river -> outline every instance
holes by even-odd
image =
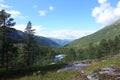
[[[90,66],[90,64],[84,63],[79,63],[73,62],[75,63],[71,63],[62,68],[57,71],[58,72],[69,70],[78,70],[83,73],[84,73],[84,68],[88,66]]]

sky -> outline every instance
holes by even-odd
[[[16,23],[17,24],[13,27],[17,29],[17,30],[21,30],[24,31],[28,21],[31,21],[32,25],[32,28],[35,29],[35,35],[39,35],[40,36],[57,38],[62,39],[75,39],[88,35],[97,31],[98,30],[99,30],[107,25],[109,25],[116,21],[116,20],[120,19],[120,0],[0,0],[0,10],[4,9],[7,13],[10,13],[12,18],[14,18],[14,20]]]

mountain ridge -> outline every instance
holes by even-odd
[[[82,38],[77,39],[74,41],[64,46],[67,47],[71,47],[84,48],[88,46],[89,44],[90,43],[99,44],[99,42],[103,39],[108,39],[106,40],[111,39],[112,39],[116,36],[120,35],[120,20],[119,20],[115,22],[114,23],[103,28],[94,33],[87,36],[82,37]]]
[[[37,43],[42,45],[55,47],[59,47],[60,45],[48,38],[41,36],[36,36],[35,34],[34,38]],[[23,42],[25,38],[25,33],[19,30],[13,29],[15,28],[10,28],[11,31],[13,31],[9,33],[8,37],[9,37],[16,41]],[[0,28],[0,31],[2,31],[2,28]],[[0,34],[1,36],[1,32]]]

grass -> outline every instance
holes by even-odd
[[[72,70],[70,70],[62,72],[57,72],[58,69],[66,65],[67,64],[53,64],[55,65],[51,65],[39,67],[40,66],[26,68],[18,69],[10,70],[6,72],[6,71],[2,69],[0,73],[0,80],[73,80],[77,77],[80,76],[81,72],[80,74],[80,71]],[[36,73],[39,71],[41,72],[38,74],[33,74]]]
[[[37,75],[33,76],[35,75],[30,76],[26,76],[21,78],[13,79],[16,80],[72,80],[76,77],[80,75],[80,72],[75,70],[69,70],[71,71],[57,72],[49,72],[44,75]]]
[[[42,76],[43,75],[44,75],[48,73],[49,72],[53,72],[66,65],[67,64],[56,64],[52,65],[40,66],[29,67],[25,67],[17,69],[11,69],[8,71],[7,71],[4,69],[0,69],[0,80],[3,79],[16,78],[25,76],[29,76],[33,74],[35,72],[40,71]]]
[[[85,69],[85,74],[81,74],[79,71],[73,70],[66,71],[62,72],[57,72],[54,70],[55,71],[50,71],[46,72],[43,76],[42,74],[36,75],[31,75],[18,78],[12,79],[10,80],[77,80],[78,77],[78,80],[83,80],[79,78],[81,77],[79,76],[86,75],[87,75],[93,72],[94,71],[102,68],[105,67],[112,65],[116,66],[116,67],[120,68],[120,54],[115,56],[114,56],[106,58],[107,59],[99,60],[93,60],[90,66]],[[110,79],[112,79],[111,77]]]
[[[91,65],[85,69],[85,74],[89,74],[96,70],[100,69],[104,67],[106,67],[112,65],[116,66],[116,67],[120,68],[120,54],[117,55],[110,58],[107,58],[103,60],[96,60],[92,61]]]
[[[92,73],[95,72],[99,72],[100,69],[106,67],[111,66],[111,65],[115,67],[116,68],[116,72],[118,72],[119,74],[120,70],[120,54],[110,57],[105,58],[107,59],[99,60],[94,60],[91,64],[91,66],[86,68],[85,71],[86,76],[87,75]],[[98,75],[100,80],[116,80],[116,77],[118,76],[106,74],[101,74],[97,73],[97,75]]]

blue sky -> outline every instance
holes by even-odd
[[[41,36],[58,38],[63,39],[75,39],[80,37],[85,36],[94,32],[100,29],[104,26],[108,25],[119,19],[120,19],[120,0],[0,0],[0,10],[3,9],[4,9],[9,13],[11,13],[17,24],[16,24],[15,28],[20,30],[24,31],[25,28],[28,21],[31,21],[34,29],[36,29],[36,35],[41,35]]]

